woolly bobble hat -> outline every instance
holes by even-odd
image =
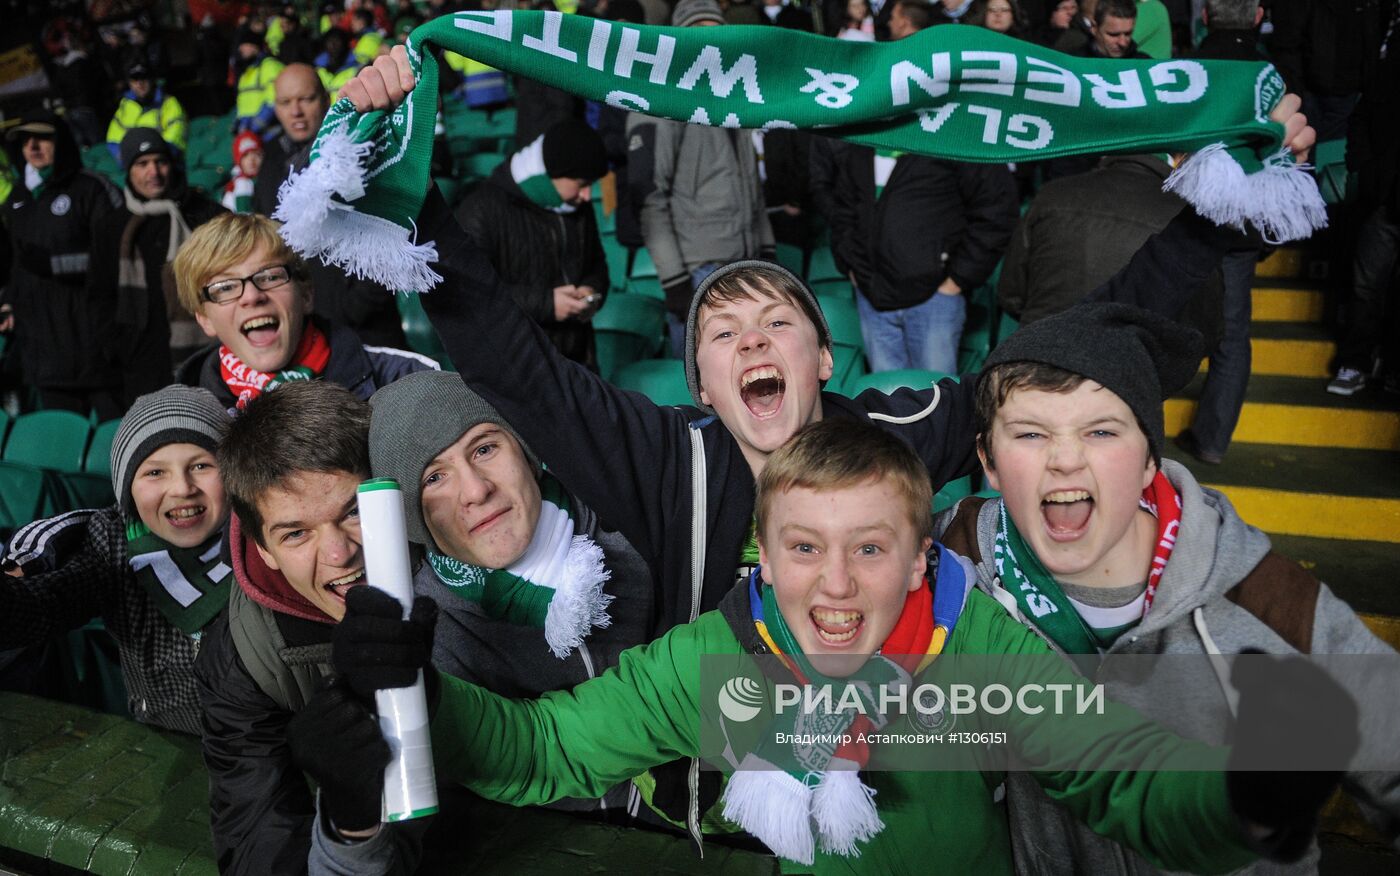
[[[722,9],[716,0],[680,0],[675,6],[672,15],[672,25],[682,27],[690,26],[700,22],[708,21],[723,25],[725,21]]]
[[[123,417],[113,440],[110,461],[113,488],[123,513],[129,517],[135,514],[131,486],[138,468],[144,460],[161,447],[175,443],[189,443],[214,452],[230,420],[228,412],[209,390],[177,384],[139,397]]]
[[[250,131],[245,131],[235,138],[232,145],[234,164],[238,165],[246,154],[255,151],[261,152],[263,148],[262,142],[258,135]]]
[[[422,371],[405,376],[376,391],[370,399],[371,415],[369,446],[373,476],[395,479],[403,493],[407,535],[411,542],[435,547],[422,516],[420,488],[423,471],[432,460],[470,429],[482,423],[493,423],[515,437],[531,466],[538,472],[540,465],[530,448],[492,406],[466,386],[458,374],[438,371]]]
[[[593,180],[599,179],[608,172],[608,162],[605,147],[599,134],[585,122],[579,119],[569,118],[560,121],[551,126],[544,135],[542,150],[546,173],[552,178],[563,178]]]
[[[995,366],[1013,362],[1035,362],[1049,365],[1089,378],[1113,392],[1129,406],[1148,439],[1154,458],[1160,462],[1164,438],[1163,401],[1187,385],[1197,371],[1203,355],[1204,340],[1199,332],[1160,315],[1121,303],[1082,303],[1062,312],[1020,328],[994,349],[985,362],[980,379],[985,380]]]
[[[832,342],[830,328],[818,302],[806,285],[793,273],[779,264],[762,260],[741,260],[720,267],[700,283],[693,296],[686,320],[684,363],[687,385],[695,405],[710,414],[715,413],[713,409],[701,401],[700,394],[701,389],[696,360],[696,352],[698,341],[696,334],[699,307],[709,289],[720,279],[744,270],[763,269],[778,276],[774,279],[784,282],[802,309],[815,325],[821,345],[830,349]]]
[[[152,128],[131,128],[121,140],[119,150],[122,169],[130,171],[135,161],[144,156],[153,154],[162,155],[169,159],[173,159],[173,151],[159,132]]]

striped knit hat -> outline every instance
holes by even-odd
[[[110,459],[113,488],[123,513],[130,516],[135,513],[131,493],[131,486],[140,463],[162,446],[174,443],[190,443],[213,452],[230,420],[224,407],[208,389],[171,385],[156,392],[140,396],[124,416],[113,440]]]

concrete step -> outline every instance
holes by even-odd
[[[1400,451],[1400,398],[1369,390],[1348,398],[1326,393],[1324,379],[1312,378],[1253,375],[1231,449],[1240,443],[1280,444],[1298,446]],[[1178,396],[1165,403],[1165,428],[1168,436],[1173,436],[1190,424],[1204,379],[1199,377]]]
[[[1375,617],[1400,617],[1400,589],[1394,586],[1395,572],[1400,566],[1400,545],[1392,542],[1376,542],[1326,539],[1301,536],[1269,534],[1274,550],[1297,562],[1329,586],[1336,595],[1357,611]]]
[[[1298,322],[1263,322],[1255,320],[1251,327],[1252,375],[1328,378],[1332,377],[1331,364],[1336,354],[1336,345],[1329,332],[1317,324]],[[1200,363],[1202,372],[1208,370],[1209,362],[1207,358]]]
[[[1252,292],[1252,320],[1258,323],[1276,322],[1283,323],[1318,323],[1324,318],[1325,298],[1322,292],[1314,289],[1293,287],[1281,285],[1255,286]]]

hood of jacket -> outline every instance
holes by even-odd
[[[23,122],[40,121],[53,125],[55,152],[51,182],[63,182],[82,170],[81,153],[70,128],[64,120],[51,112],[42,110],[25,114],[22,118]],[[18,173],[21,186],[26,162],[23,155],[23,138],[19,137],[7,144],[12,165]]]

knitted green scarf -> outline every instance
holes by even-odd
[[[175,547],[157,536],[139,520],[128,524],[126,531],[128,566],[137,581],[164,617],[173,625],[188,635],[196,635],[226,606],[233,579],[232,569],[220,559],[222,533],[216,530],[204,543],[192,548]]]
[[[856,43],[760,25],[684,28],[631,25],[552,12],[500,11],[444,15],[416,29],[405,44],[418,81],[406,102],[391,113],[357,113],[345,97],[332,106],[313,145],[311,165],[283,184],[276,216],[291,247],[398,290],[425,291],[442,279],[430,266],[438,258],[433,244],[415,244],[412,229],[428,187],[438,87],[436,49],[446,49],[606,104],[690,123],[743,128],[822,128],[827,135],[872,146],[971,162],[1019,162],[1079,153],[1196,151],[1165,183],[1216,223],[1240,225],[1249,220],[1273,241],[1303,238],[1327,221],[1315,183],[1280,147],[1282,127],[1266,118],[1284,92],[1283,81],[1271,64],[1187,59],[1115,61],[1072,57],[986,30],[967,26],[937,26],[898,42]]]

